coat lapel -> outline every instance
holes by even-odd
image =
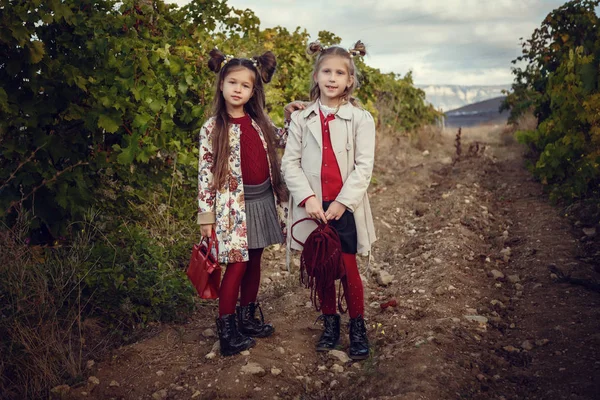
[[[319,114],[319,110],[318,103],[315,101],[302,111],[301,114],[306,120],[306,125],[322,151],[322,137],[321,124]]]
[[[311,133],[318,144],[320,149],[322,150],[322,137],[321,124],[320,119],[318,115],[313,115],[307,122],[307,126],[309,129],[310,133]]]

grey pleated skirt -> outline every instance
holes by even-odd
[[[248,246],[249,249],[254,249],[263,248],[273,244],[282,243],[284,239],[282,231],[277,215],[272,187],[270,179],[258,185],[244,185],[246,215]]]

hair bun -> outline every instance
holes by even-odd
[[[216,48],[212,49],[209,54],[210,58],[208,62],[208,66],[210,70],[218,74],[220,70],[222,65],[226,58],[224,53],[223,53]]]
[[[358,40],[353,47],[354,48],[349,49],[350,54],[354,56],[358,55],[363,56],[367,55],[366,54],[366,48],[364,44],[361,40]]]
[[[322,50],[323,52],[323,47],[319,41],[310,42],[306,50],[307,54],[311,56],[321,52]]]
[[[275,55],[271,51],[267,51],[261,55],[252,58],[258,63],[257,68],[259,71],[261,78],[264,83],[269,83],[271,80],[275,71],[277,63]]]

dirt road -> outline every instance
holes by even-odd
[[[541,188],[524,168],[521,148],[497,134],[475,130],[463,136],[462,158],[453,164],[454,150],[451,136],[421,141],[416,148],[403,140],[381,139],[374,182],[370,190],[379,239],[373,251],[369,272],[362,258],[368,322],[372,351],[370,359],[356,363],[346,362],[340,355],[315,353],[314,344],[320,332],[320,324],[312,324],[318,315],[308,303],[310,293],[299,285],[296,267],[289,276],[284,267],[284,249],[268,250],[261,299],[266,318],[276,326],[276,333],[243,355],[225,358],[214,352],[216,303],[203,303],[188,325],[162,326],[156,336],[115,351],[111,359],[98,361],[88,372],[96,378],[71,390],[72,398],[111,399],[556,399],[600,399],[600,294],[581,286],[558,282],[560,271],[585,280],[599,280],[593,264],[598,261],[598,253],[589,255],[595,238],[592,230],[573,226],[560,208],[549,205]],[[344,323],[340,351],[348,346],[347,329]],[[397,306],[382,310],[380,304],[396,299]],[[481,145],[468,151],[470,141],[479,140]],[[380,285],[389,275],[394,275],[387,286]]]

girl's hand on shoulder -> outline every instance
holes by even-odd
[[[321,204],[315,196],[313,196],[306,200],[305,205],[305,209],[308,215],[312,218],[320,220],[325,223],[327,223],[327,219],[324,212]]]
[[[333,201],[329,206],[325,213],[327,220],[339,220],[346,210],[346,206],[341,203],[337,201]]]
[[[201,236],[206,238],[210,238],[212,235],[213,229],[215,228],[215,224],[204,224],[206,225],[201,225]]]
[[[297,110],[301,110],[305,109],[306,103],[299,101],[293,101],[295,102],[288,103],[284,108],[284,117],[287,121],[291,118],[291,114],[295,111]]]

